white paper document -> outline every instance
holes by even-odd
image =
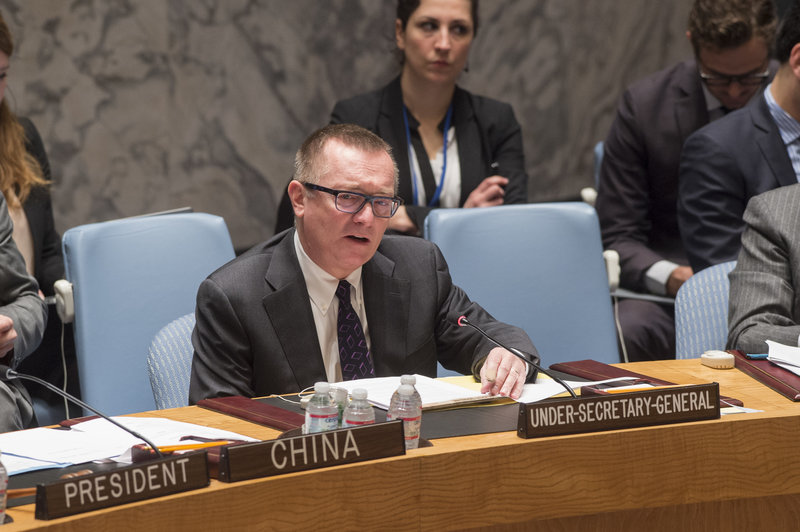
[[[773,341],[767,339],[768,351],[768,360],[783,368],[800,376],[800,348],[786,345]]]
[[[480,393],[479,389],[473,389],[420,375],[416,375],[416,387],[421,396],[423,410],[447,406],[455,406],[461,404],[491,401],[503,398]],[[392,394],[400,386],[400,376],[364,379],[334,383],[331,386],[345,388],[350,393],[357,388],[363,388],[367,390],[368,400],[375,406],[384,410],[388,409]],[[525,384],[522,395],[517,401],[523,403],[535,402],[565,392],[564,388],[554,380],[540,375],[535,383]],[[629,376],[593,382],[565,381],[573,390],[585,386],[621,380],[630,380]]]
[[[130,462],[130,447],[144,442],[101,418],[73,425],[70,430],[46,428],[37,428],[0,434],[0,448],[3,462],[10,475],[48,467],[57,467],[110,458],[121,462]],[[113,417],[114,420],[148,438],[157,446],[191,443],[193,440],[180,440],[186,436],[197,436],[202,438],[256,441],[252,438],[235,433],[194,424],[175,421],[162,418],[128,417]]]

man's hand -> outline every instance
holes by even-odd
[[[509,179],[498,175],[494,175],[486,178],[470,193],[464,204],[464,208],[480,207],[484,207],[502,205],[505,193],[504,188],[508,183]]]
[[[693,274],[692,268],[688,266],[679,266],[672,271],[666,285],[666,291],[669,296],[675,297],[679,289],[685,281],[689,279]]]
[[[496,347],[491,350],[480,371],[481,383],[481,393],[487,393],[509,397],[513,399],[519,399],[527,376],[527,365],[517,357],[502,347]]]
[[[4,315],[0,315],[0,358],[4,357],[13,349],[17,337],[17,333],[14,328],[14,324],[12,319]]]

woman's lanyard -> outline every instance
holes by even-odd
[[[443,140],[443,162],[440,180],[433,196],[429,201],[428,206],[433,207],[438,204],[445,180],[447,165],[447,151],[448,137],[453,109],[453,105],[451,103],[446,114],[444,125]],[[411,141],[410,131],[406,107],[403,103],[403,115],[408,151],[409,163],[412,180],[413,205],[418,205],[418,192],[417,177],[414,166],[413,147]]]

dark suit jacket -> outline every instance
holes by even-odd
[[[692,267],[697,272],[711,265],[736,259],[740,249],[740,238],[745,226],[743,216],[747,203],[753,196],[778,187],[797,183],[797,179],[778,129],[769,112],[765,99],[762,94],[756,103],[712,123],[693,134],[686,142],[682,153],[680,167],[678,212],[681,235]]]
[[[55,281],[64,277],[64,266],[61,245],[61,237],[55,229],[49,187],[34,187],[23,205],[24,210],[31,230],[34,249],[34,273],[41,290],[48,296],[53,295],[53,285]],[[20,116],[19,120],[25,130],[27,151],[37,160],[42,168],[44,178],[50,182],[52,178],[49,163],[40,135],[31,121]]]
[[[525,169],[521,129],[509,104],[475,95],[456,87],[453,99],[453,124],[455,128],[461,172],[461,196],[459,205],[463,205],[470,193],[487,177],[498,174],[508,178],[509,182],[505,189],[504,204],[526,203],[528,179]],[[404,199],[408,214],[421,231],[424,219],[432,208],[413,205],[411,178],[402,110],[402,96],[399,77],[381,89],[344,100],[336,104],[331,115],[330,123],[353,123],[374,132],[390,145],[399,170],[399,196]],[[279,208],[276,231],[292,226],[293,214],[286,193]],[[499,170],[492,169],[492,163],[499,164]]]
[[[680,155],[684,142],[693,132],[710,122],[700,78],[694,60],[689,60],[646,77],[626,90],[619,104],[616,118],[605,141],[596,206],[601,225],[604,247],[616,250],[620,256],[622,287],[646,292],[645,274],[652,265],[663,259],[686,265],[688,261],[680,235],[676,211]],[[773,75],[778,66],[774,61],[769,64]]]
[[[680,151],[685,139],[693,132],[709,122],[703,91],[694,61],[686,61],[652,75],[636,83],[626,90],[619,104],[616,117],[605,141],[596,206],[602,230],[604,247],[616,250],[620,255],[622,287],[646,292],[645,277],[646,270],[660,260],[669,260],[681,264],[687,264],[679,234],[676,211]]]
[[[735,269],[730,273],[729,324],[728,348],[742,350],[748,353],[762,353],[768,351],[764,340],[773,340],[783,344],[796,346],[800,335],[800,230],[800,185],[796,184],[764,193],[755,197],[748,203],[744,216],[747,226],[742,236],[742,246]]]
[[[256,396],[297,392],[322,380],[327,380],[306,286],[294,249],[292,228],[257,246],[210,275],[201,285],[197,296],[196,325],[193,335],[194,354],[189,397],[190,403],[209,397],[232,395]],[[446,367],[465,373],[474,372],[493,346],[474,331],[456,324],[455,319],[463,313],[501,341],[535,355],[536,351],[526,334],[520,329],[497,322],[452,283],[447,266],[438,248],[425,240],[403,236],[385,236],[375,256],[362,268],[364,299],[377,377],[414,373],[435,377],[437,359]]]

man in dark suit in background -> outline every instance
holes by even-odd
[[[761,193],[778,187],[797,183],[800,176],[800,40],[800,2],[796,1],[785,17],[778,32],[774,54],[780,65],[776,77],[754,104],[698,131],[687,140],[681,158],[679,186],[679,222],[681,233],[692,267],[697,271],[712,265],[736,259],[741,245],[740,238],[744,227],[743,214],[750,198]]]
[[[621,286],[638,292],[675,296],[681,284],[692,275],[679,234],[676,211],[680,151],[685,139],[694,131],[729,111],[746,105],[764,87],[769,69],[769,50],[776,24],[773,0],[696,0],[690,13],[687,35],[693,46],[695,58],[651,75],[628,88],[621,99],[615,120],[605,142],[596,204],[606,249],[616,250],[620,254]],[[674,307],[648,301],[628,299],[619,302],[619,318],[628,357],[631,361],[673,357],[675,353]]]
[[[388,145],[374,134],[356,125],[329,125],[308,137],[296,156],[295,175],[288,188],[297,226],[278,234],[219,269],[203,282],[197,295],[196,326],[193,335],[194,354],[189,397],[191,403],[209,397],[232,395],[256,396],[297,392],[317,382],[412,373],[435,376],[437,359],[446,367],[474,375],[481,380],[483,392],[518,397],[529,372],[524,362],[466,327],[460,328],[455,320],[463,314],[503,342],[536,356],[536,350],[523,330],[497,322],[453,284],[441,252],[430,241],[402,236],[384,236],[389,220],[402,202],[397,197],[397,170]]]

